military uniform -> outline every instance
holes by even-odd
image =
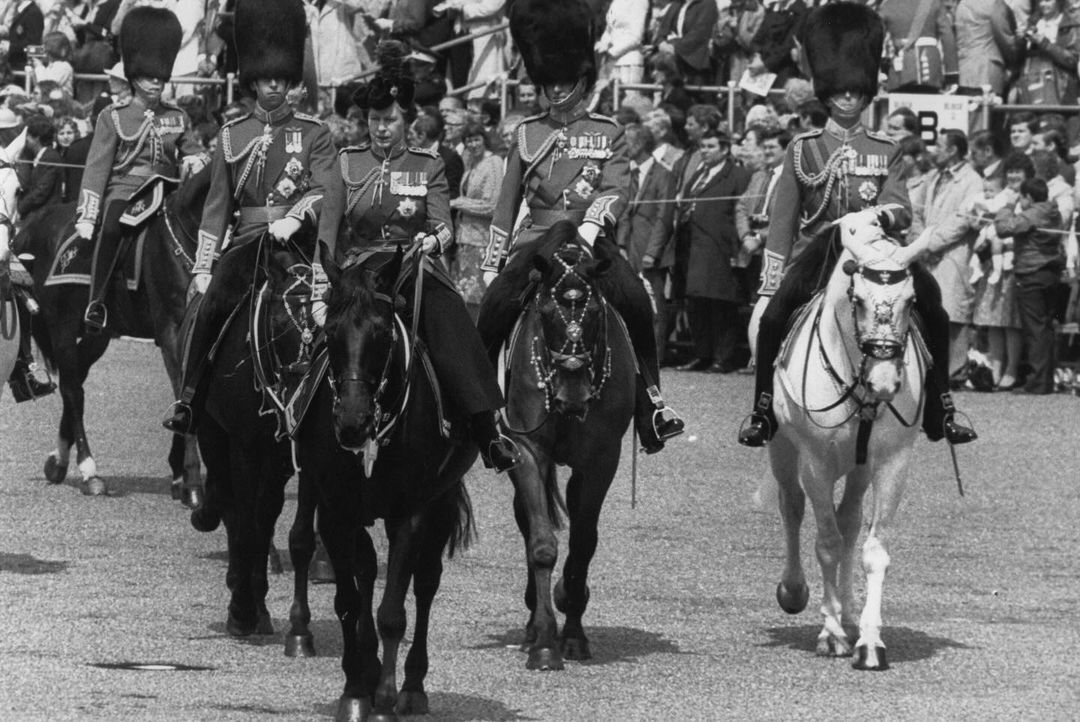
[[[761,400],[766,393],[771,403],[774,366],[790,317],[827,283],[840,253],[827,230],[846,213],[874,209],[885,232],[895,234],[911,225],[911,205],[901,173],[899,152],[894,140],[866,129],[859,123],[846,130],[830,119],[825,127],[799,136],[790,143],[776,191],[763,260],[760,294],[771,298],[760,320],[756,354],[756,394],[759,414],[770,414],[768,422],[775,430],[775,421]],[[924,322],[935,371],[930,375],[923,427],[930,439],[942,438],[942,394],[948,392],[948,317],[942,308],[940,290],[930,273],[915,264],[911,266],[916,292],[915,307]]]
[[[204,152],[190,133],[191,125],[187,114],[178,107],[164,101],[150,109],[137,96],[106,107],[98,117],[82,181],[76,213],[76,222],[101,225],[94,255],[90,304],[100,303],[108,290],[109,281],[119,257],[124,232],[123,225],[136,226],[155,212],[162,201],[163,191],[147,186],[156,175],[174,179],[179,176],[179,164],[181,157]]]
[[[629,163],[622,129],[613,119],[587,112],[583,103],[564,115],[548,112],[522,121],[509,156],[501,194],[496,206],[482,269],[495,272],[507,264],[490,285],[481,305],[477,324],[489,354],[496,355],[523,309],[518,301],[527,287],[532,255],[547,230],[557,221],[568,220],[577,225],[589,221],[607,230],[596,239],[597,250],[612,263],[609,271],[596,281],[601,291],[625,320],[644,378],[638,378],[638,429],[647,452],[662,449],[662,438],[681,432],[682,423],[652,416],[664,407],[659,395],[659,363],[653,327],[653,309],[646,286],[617,248],[612,231],[618,219],[625,213],[630,182]],[[524,203],[528,209],[515,233],[514,224]],[[653,428],[667,423],[670,431]]]
[[[453,238],[448,185],[443,162],[435,151],[398,146],[387,152],[369,145],[343,149],[339,156],[339,167],[345,190],[344,214],[324,215],[319,236],[325,239],[336,237],[342,221],[347,227],[350,247],[372,253],[374,264],[387,260],[400,245],[409,246],[426,236],[435,236],[440,252],[448,247]],[[487,428],[493,438],[492,413],[504,405],[494,369],[485,352],[463,299],[437,263],[429,263],[426,258],[418,332],[424,340],[443,391],[459,411],[475,419],[486,419]],[[412,293],[406,288],[405,297],[412,299]],[[477,441],[486,444],[492,439],[484,438]]]
[[[316,255],[315,236],[322,211],[339,215],[335,150],[328,130],[318,119],[296,112],[285,102],[277,108],[270,112],[256,105],[252,113],[223,126],[212,162],[211,184],[200,227],[194,274],[214,273],[189,329],[185,353],[184,385],[177,414],[165,422],[168,429],[184,432],[198,415],[197,397],[204,378],[210,350],[230,314],[241,299],[252,269],[230,259],[242,257],[229,251],[262,237],[272,222],[291,216],[302,223],[293,238],[313,259]],[[227,237],[232,238],[224,253],[221,249]]]

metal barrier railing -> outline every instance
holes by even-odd
[[[173,85],[200,85],[211,86],[216,85],[225,87],[225,104],[233,103],[237,76],[230,72],[223,78],[187,76],[182,76],[171,78],[168,84]],[[33,94],[35,79],[32,66],[27,65],[24,71],[14,71],[12,76],[24,78],[24,88],[28,94]],[[107,82],[112,77],[106,74],[76,73],[73,77],[76,82],[82,81],[95,82]]]

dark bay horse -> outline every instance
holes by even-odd
[[[525,599],[531,613],[525,630],[529,669],[559,670],[565,659],[584,660],[592,656],[581,622],[589,599],[588,568],[598,542],[597,527],[601,508],[618,466],[623,436],[634,414],[636,359],[620,317],[598,292],[598,282],[611,261],[593,258],[576,243],[576,227],[567,221],[554,224],[534,251],[532,276],[535,290],[510,341],[507,357],[505,429],[522,450],[524,462],[509,472],[515,486],[514,513],[526,547],[528,575]],[[552,575],[558,555],[556,532],[565,510],[569,519],[569,548],[561,578],[552,590]],[[563,502],[556,471],[560,464],[572,468]],[[555,607],[566,615],[561,636],[552,606],[553,594]]]
[[[335,608],[343,629],[345,686],[337,708],[337,720],[396,719],[396,714],[427,714],[428,700],[423,684],[428,668],[427,638],[431,606],[441,581],[443,554],[467,543],[472,533],[472,508],[462,478],[479,454],[462,427],[465,419],[453,417],[446,435],[439,401],[430,379],[432,372],[400,314],[404,309],[393,288],[403,261],[400,253],[375,270],[353,261],[340,268],[324,253],[323,264],[331,281],[325,329],[329,355],[329,370],[297,435],[300,490],[296,522],[290,534],[290,551],[297,577],[286,653],[311,646],[306,572],[314,547],[312,522],[317,504],[320,534],[331,560],[336,580]],[[376,553],[365,525],[384,518],[389,545],[385,591],[373,620],[373,594],[377,568]],[[397,686],[398,651],[406,629],[405,600],[411,581],[416,601],[416,620],[400,692]],[[381,664],[378,655],[380,637],[383,648]]]
[[[89,295],[86,284],[44,285],[60,246],[74,234],[74,204],[55,205],[31,217],[16,239],[16,248],[33,256],[32,271],[41,312],[32,332],[48,364],[57,370],[63,407],[56,448],[46,459],[44,473],[50,483],[61,483],[67,475],[72,445],[76,450],[76,462],[81,475],[81,489],[87,495],[108,495],[109,489],[105,481],[99,477],[84,425],[84,383],[93,364],[104,354],[112,337],[122,335],[153,340],[160,348],[175,394],[179,393],[182,374],[180,328],[183,319],[202,209],[209,187],[209,167],[183,183],[163,204],[163,209],[147,222],[139,288],[131,292],[116,285],[108,298],[109,323],[108,334],[85,334],[82,319]],[[172,474],[172,495],[193,508],[201,504],[202,484],[197,446],[193,434],[185,437],[174,436],[168,459]]]

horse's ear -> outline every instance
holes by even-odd
[[[318,241],[321,264],[331,285],[334,286],[338,285],[341,275],[341,268],[336,262],[333,255],[328,246],[323,240]]]
[[[540,273],[542,277],[548,277],[552,267],[549,259],[539,254],[537,254],[532,257],[532,264],[534,269]]]
[[[858,270],[858,263],[853,260],[849,259],[844,262],[842,266],[842,270],[846,275],[851,276]]]

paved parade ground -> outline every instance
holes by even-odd
[[[808,509],[802,544],[812,597],[806,613],[788,617],[773,598],[782,563],[781,523],[772,505],[755,504],[754,491],[768,471],[766,454],[737,446],[736,431],[751,394],[751,376],[665,372],[666,395],[687,419],[688,432],[657,457],[640,457],[636,508],[631,508],[630,456],[626,453],[601,518],[599,550],[591,568],[591,602],[584,620],[595,658],[557,672],[528,672],[517,645],[524,636],[524,549],[512,518],[510,481],[477,468],[468,478],[480,536],[477,544],[447,565],[431,624],[431,720],[986,719],[1076,719],[1080,713],[1080,604],[1077,600],[1080,565],[1080,399],[1071,396],[1019,397],[1002,394],[962,394],[960,399],[983,438],[958,450],[967,496],[958,496],[946,447],[919,439],[910,487],[889,543],[892,565],[885,585],[883,634],[892,668],[884,673],[855,672],[847,660],[815,657],[821,585],[812,546],[813,522]],[[73,484],[47,485],[41,467],[55,440],[59,397],[16,406],[7,391],[0,401],[0,606],[7,620],[0,635],[0,719],[246,720],[327,718],[342,688],[340,628],[332,611],[332,586],[316,586],[311,594],[318,657],[290,660],[281,651],[293,580],[289,571],[272,577],[268,604],[278,635],[244,642],[226,636],[225,535],[195,533],[182,506],[170,498],[166,457],[170,439],[159,423],[171,397],[158,351],[150,344],[119,341],[93,370],[87,385],[87,428],[100,472],[118,492],[114,498],[87,498]],[[274,539],[284,553],[295,504],[295,479]],[[177,664],[198,669],[144,671],[110,668],[128,662]]]

